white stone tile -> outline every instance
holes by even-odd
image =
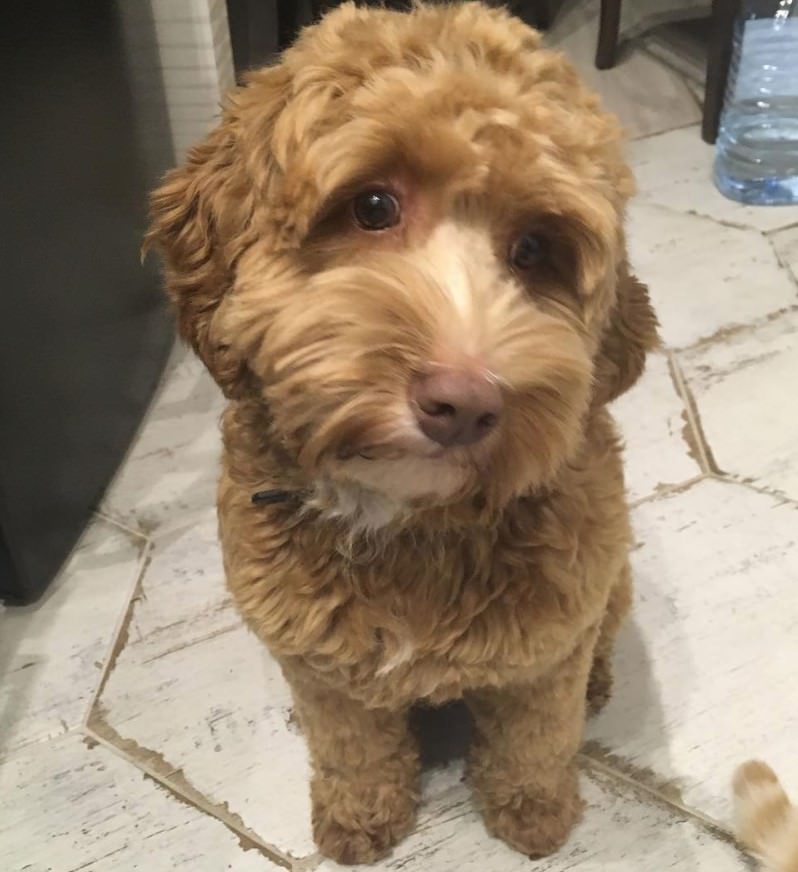
[[[34,605],[4,609],[0,615],[0,758],[21,746],[61,734],[78,726],[84,718],[89,701],[99,681],[102,667],[117,624],[127,606],[140,566],[143,541],[104,520],[96,519],[91,523],[74,552],[42,599]]]
[[[577,869],[581,872],[661,872],[665,870],[699,870],[703,872],[744,872],[748,867],[733,847],[710,836],[688,819],[674,814],[657,805],[651,805],[613,780],[594,774],[582,778],[583,795],[588,804],[583,821],[577,826],[567,844],[554,856],[530,863],[529,859],[487,835],[481,819],[474,809],[467,786],[462,785],[437,798],[420,823],[418,829],[396,848],[392,856],[371,868],[385,872],[515,872],[564,872]],[[340,867],[329,861],[323,861],[319,872],[336,872]]]
[[[720,469],[742,479],[752,479],[762,485],[798,500],[798,408],[796,404],[796,377],[798,373],[798,314],[785,314],[752,330],[743,330],[710,345],[682,355],[683,371],[695,399],[704,434],[716,464]]]
[[[576,67],[585,82],[600,95],[606,109],[616,114],[630,137],[640,137],[694,122],[700,119],[700,112],[692,96],[680,75],[644,51],[634,46],[619,53],[619,62],[612,70],[600,71],[593,65],[596,45],[598,3],[581,3],[572,5],[557,15],[553,28],[547,36],[547,42],[565,53]]]
[[[219,420],[225,399],[201,363],[190,352],[178,355],[165,374],[161,388],[144,420],[127,458],[103,501],[103,511],[145,532],[157,535],[172,526],[185,523],[188,518],[214,504],[221,446]]]
[[[798,568],[798,507],[738,484],[707,479],[684,491],[641,504],[633,513],[639,545],[633,556],[636,590],[634,617],[622,633],[616,657],[616,688],[607,709],[588,727],[589,752],[601,756],[650,785],[681,796],[683,802],[714,820],[729,821],[729,784],[734,767],[750,757],[765,757],[784,778],[785,784],[798,785],[798,758],[794,752],[798,726],[795,668],[798,658],[798,598],[794,595]]]
[[[90,749],[80,737],[73,734],[15,754],[0,765],[0,869],[33,872],[109,872],[196,870],[200,872],[271,872],[280,868],[254,847],[244,851],[236,835],[216,819],[175,798],[133,766],[100,745]]]
[[[641,196],[646,200],[668,207],[676,211],[707,216],[721,222],[768,231],[789,226],[798,222],[798,207],[744,206],[722,196],[716,189],[712,180],[714,149],[701,140],[699,127],[695,126],[675,130],[631,143],[629,149],[629,157],[636,175]]]
[[[628,229],[631,258],[637,273],[649,286],[653,302],[661,323],[661,332],[665,346],[677,348],[689,346],[730,327],[753,322],[796,303],[796,289],[788,272],[781,267],[768,239],[755,230],[731,228],[702,217],[678,213],[638,200],[629,208]]]
[[[690,436],[684,405],[677,392],[669,371],[668,361],[664,353],[649,356],[644,374],[638,384],[614,403],[612,411],[624,437],[625,445],[624,461],[627,490],[631,500],[641,499],[668,487],[690,480],[702,472]]]
[[[216,509],[211,501],[201,513],[198,507],[189,525],[166,532],[154,543],[150,560],[142,579],[141,590],[131,614],[127,637],[136,644],[139,655],[145,661],[154,659],[173,649],[182,647],[239,625],[239,618],[232,608],[232,603],[224,584],[224,574],[218,536]]]
[[[264,647],[243,626],[225,589],[213,507],[207,508],[204,517],[184,529],[171,531],[156,541],[152,559],[142,579],[141,594],[132,607],[126,643],[115,660],[92,723],[100,732],[106,723],[124,740],[137,743],[142,760],[153,750],[181,773],[212,804],[227,804],[231,812],[240,815],[245,825],[284,851],[300,857],[312,853],[308,799],[308,760],[304,743],[291,722],[290,690]]]
[[[132,642],[120,653],[101,698],[91,727],[103,736],[105,724],[125,743],[135,742],[134,755],[148,762],[154,753],[170,770],[175,770],[214,807],[225,808],[240,818],[245,826],[278,850],[299,857],[313,853],[309,803],[309,768],[305,743],[292,722],[290,693],[276,663],[268,656],[260,642],[242,626],[172,649],[152,660],[146,646]]]

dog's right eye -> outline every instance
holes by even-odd
[[[372,190],[360,194],[353,200],[352,211],[355,221],[361,229],[369,231],[378,231],[388,229],[394,226],[399,222],[400,214],[400,207],[397,198],[388,191],[378,190]]]

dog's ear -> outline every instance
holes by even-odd
[[[163,259],[166,291],[175,309],[180,334],[191,345],[228,397],[240,396],[246,382],[246,366],[215,336],[214,318],[223,299],[232,286],[235,262],[250,216],[249,198],[241,195],[243,166],[238,155],[233,123],[227,119],[203,141],[191,149],[184,164],[168,172],[150,199],[150,225],[144,241],[144,250],[155,246]]]
[[[659,346],[658,322],[650,301],[647,287],[628,271],[628,265],[624,262],[618,271],[617,297],[604,333],[595,366],[595,387],[594,402],[601,404],[610,402],[631,388],[642,374],[645,366],[646,354]]]

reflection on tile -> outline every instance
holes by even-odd
[[[604,107],[617,115],[630,137],[639,137],[695,122],[700,119],[700,112],[682,77],[662,63],[637,47],[620,51],[617,66],[610,70],[600,71],[596,69],[593,60],[596,44],[598,3],[582,3],[570,7],[556,17],[553,29],[547,36],[547,42],[565,53],[577,68],[586,83],[601,95]]]
[[[90,699],[96,688],[114,631],[130,597],[140,565],[143,541],[98,518],[90,526],[79,542],[77,548],[44,597],[36,604],[24,607],[7,607],[0,616],[0,758],[21,746],[37,742],[75,728],[82,722]]]
[[[4,870],[27,870],[31,872],[126,872],[146,868],[147,872],[173,872],[177,870],[248,872],[270,872],[279,868],[255,848],[246,849],[225,825],[174,797],[102,745],[90,749],[80,737],[72,735],[18,753],[0,764],[0,866]]]
[[[224,401],[220,391],[200,362],[192,354],[182,353],[165,373],[161,389],[143,423],[129,455],[107,494],[102,507],[104,511],[147,533],[160,533],[176,523],[180,524],[214,504],[221,443],[218,424]]]
[[[729,820],[729,782],[734,768],[748,757],[765,756],[788,783],[798,784],[798,758],[795,754],[798,714],[795,704],[795,665],[798,661],[798,600],[795,596],[795,580],[798,576],[798,506],[735,484],[706,479],[683,492],[639,505],[633,514],[639,547],[632,553],[637,592],[633,621],[625,627],[616,657],[616,690],[605,712],[588,729],[592,753],[715,820]]]
[[[612,410],[625,440],[625,473],[629,499],[634,500],[649,496],[665,488],[690,480],[701,472],[695,448],[695,441],[687,430],[688,426],[683,403],[678,395],[669,371],[667,358],[663,353],[649,356],[644,375],[636,386],[614,404]]]
[[[725,223],[768,231],[798,223],[798,207],[747,207],[723,197],[715,188],[712,179],[713,148],[702,141],[697,126],[672,131],[632,143],[629,149],[629,156],[636,175],[641,196],[647,201],[668,207],[682,213],[703,215]]]
[[[374,866],[375,870],[411,872],[483,872],[487,870],[506,872],[564,872],[577,869],[581,872],[660,872],[667,869],[700,870],[704,872],[744,872],[748,867],[732,847],[711,837],[689,820],[647,803],[615,781],[594,774],[583,778],[582,791],[588,805],[582,822],[575,830],[566,846],[556,855],[533,862],[487,835],[479,815],[474,811],[467,787],[461,786],[436,799],[427,819],[423,819],[417,831],[397,847],[392,857]],[[320,867],[320,872],[334,872],[341,868],[326,860]]]
[[[686,347],[731,327],[756,321],[795,303],[795,287],[787,271],[781,267],[769,241],[758,231],[730,228],[705,218],[682,214],[638,201],[630,207],[628,224],[631,258],[637,272],[648,284],[660,322],[663,340],[668,347]]]
[[[748,479],[798,500],[798,415],[796,411],[796,376],[798,372],[798,314],[783,315],[752,330],[743,330],[717,343],[681,355],[684,373],[694,397],[705,435],[717,467],[742,479]]]

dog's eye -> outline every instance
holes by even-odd
[[[358,226],[367,231],[379,231],[393,227],[398,223],[400,215],[400,207],[397,198],[391,193],[381,190],[373,190],[359,194],[354,200],[352,205],[353,215]]]
[[[543,240],[540,236],[533,234],[526,234],[514,242],[510,249],[509,257],[512,267],[519,272],[524,272],[529,270],[539,263],[545,254],[545,245]]]

